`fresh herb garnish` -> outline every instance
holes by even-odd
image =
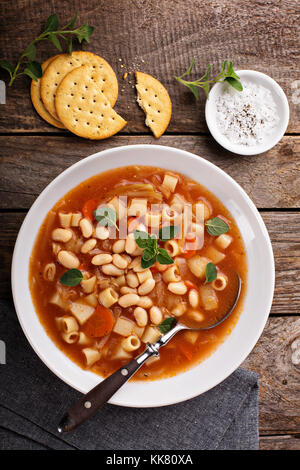
[[[215,265],[211,262],[209,262],[206,266],[206,272],[205,270],[206,279],[205,284],[208,283],[213,282],[217,277],[217,270]]]
[[[173,327],[174,325],[175,327],[176,319],[173,317],[169,317],[165,319],[162,323],[158,325],[159,330],[164,334],[171,330]]]
[[[229,231],[230,228],[226,222],[222,219],[218,217],[213,217],[215,218],[210,219],[205,223],[206,229],[209,234],[213,236],[217,236],[225,233]]]
[[[73,47],[72,42],[75,37],[80,44],[84,40],[90,43],[90,37],[95,29],[86,22],[81,26],[76,29],[73,29],[77,19],[78,13],[77,11],[71,21],[63,27],[59,28],[59,21],[56,14],[52,14],[47,18],[45,28],[43,32],[29,44],[19,58],[16,66],[5,60],[0,61],[0,67],[6,70],[10,76],[9,86],[11,86],[16,78],[22,75],[27,75],[31,78],[36,81],[42,76],[42,71],[41,64],[35,60],[36,52],[36,48],[35,44],[41,41],[46,40],[51,41],[58,50],[62,51],[60,40],[67,41],[68,51],[71,56]],[[23,66],[23,71],[19,72],[21,66]]]
[[[95,218],[101,226],[109,227],[114,226],[119,232],[119,229],[116,223],[117,219],[117,213],[113,208],[105,206],[99,206],[94,212],[94,216]]]
[[[83,279],[83,275],[81,271],[77,269],[70,269],[63,274],[60,279],[60,283],[67,286],[75,286],[79,284],[82,280]]]
[[[194,95],[197,100],[198,98],[198,88],[202,88],[205,92],[207,98],[208,98],[211,84],[221,82],[225,82],[229,83],[232,87],[239,91],[243,91],[243,87],[239,77],[234,71],[232,61],[223,61],[221,65],[221,72],[215,77],[211,79],[210,74],[212,64],[208,65],[206,72],[203,76],[198,79],[194,81],[189,81],[182,79],[191,73],[194,66],[194,60],[193,58],[191,65],[183,75],[174,78],[183,85],[187,86]]]
[[[138,246],[139,247],[144,249],[141,260],[141,266],[145,269],[153,265],[157,261],[161,264],[172,264],[174,263],[173,259],[169,256],[168,252],[162,248],[159,248],[157,239],[155,235],[151,236],[146,232],[138,230],[135,230],[134,233],[135,240]],[[159,230],[159,238],[162,242],[170,239],[174,237],[178,232],[179,228],[175,226],[162,227],[164,228]]]

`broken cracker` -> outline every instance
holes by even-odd
[[[94,139],[98,140],[107,138],[117,133],[126,125],[126,121],[113,110],[109,101],[102,91],[98,83],[94,78],[94,68],[88,65],[84,65],[75,69],[71,72],[67,74],[60,84],[56,93],[55,104],[59,118],[65,127],[75,134],[85,138]]]
[[[155,137],[158,138],[164,133],[168,126],[171,118],[172,110],[172,103],[166,88],[156,79],[150,75],[140,72],[135,72],[136,84],[137,94],[138,92],[137,102],[146,114],[146,118],[145,123],[152,131]]]

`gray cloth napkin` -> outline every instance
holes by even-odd
[[[55,376],[42,362],[34,352],[25,337],[20,327],[11,301],[0,301],[0,339],[6,343],[7,356],[5,365],[0,364],[0,449],[52,449],[143,450],[212,450],[216,449],[249,450],[258,449],[258,375],[240,368],[219,385],[207,392],[195,398],[179,404],[158,408],[145,408],[141,409],[125,408],[107,404],[90,420],[86,422],[71,433],[62,435],[57,432],[57,425],[66,410],[80,395]]]

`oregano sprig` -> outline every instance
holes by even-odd
[[[232,61],[223,61],[221,65],[221,72],[216,76],[212,78],[210,75],[212,64],[209,64],[205,73],[205,74],[198,79],[193,81],[189,81],[182,79],[191,73],[193,69],[194,65],[194,58],[191,64],[187,71],[180,76],[176,76],[175,79],[180,83],[189,88],[194,95],[197,100],[199,96],[198,93],[198,88],[202,88],[205,92],[207,98],[208,98],[211,84],[222,82],[226,82],[238,91],[242,91],[243,87],[239,77],[234,70]]]
[[[146,231],[135,230],[134,233],[135,240],[137,245],[144,250],[142,254],[141,263],[142,268],[146,269],[151,266],[157,261],[161,264],[166,265],[175,263],[173,262],[175,261],[171,258],[166,250],[158,246],[158,238],[154,235],[150,236]],[[164,241],[174,238],[177,234],[179,230],[179,226],[168,226],[160,229],[159,232],[159,240]]]
[[[101,225],[105,227],[110,227],[114,226],[119,232],[119,228],[117,225],[117,212],[112,208],[108,206],[99,206],[94,212],[94,217],[98,222]]]
[[[73,29],[77,19],[78,13],[77,11],[71,21],[66,25],[60,28],[59,27],[59,21],[56,14],[52,14],[47,18],[44,31],[28,45],[19,58],[15,66],[5,59],[0,62],[0,67],[7,71],[10,76],[9,86],[11,86],[16,78],[22,75],[27,75],[31,78],[36,81],[42,76],[42,71],[41,64],[35,60],[37,50],[35,44],[44,40],[49,40],[60,51],[62,51],[61,40],[66,41],[69,54],[72,55],[73,45],[73,39],[77,39],[80,44],[81,44],[83,40],[90,42],[90,38],[95,28],[91,26],[87,22],[75,29]]]

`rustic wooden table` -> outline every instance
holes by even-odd
[[[115,109],[129,122],[121,134],[105,141],[87,141],[47,125],[33,110],[29,96],[29,80],[21,77],[7,93],[7,103],[1,106],[0,127],[1,167],[0,195],[1,227],[0,297],[10,297],[10,263],[16,235],[27,211],[38,195],[49,182],[67,167],[90,154],[114,146],[143,143],[167,145],[185,149],[206,158],[230,174],[246,191],[259,209],[270,233],[276,262],[276,289],[269,321],[257,345],[243,365],[260,374],[260,449],[300,449],[300,367],[291,362],[291,342],[300,335],[300,205],[300,72],[299,67],[300,9],[297,0],[272,0],[268,2],[237,0],[148,0],[66,1],[1,0],[1,57],[14,62],[29,41],[39,34],[45,18],[55,11],[65,24],[78,8],[80,24],[86,20],[96,28],[90,44],[83,47],[106,58],[117,73],[121,92]],[[287,94],[291,113],[289,126],[286,134],[278,145],[266,154],[252,157],[239,157],[223,150],[210,136],[204,120],[204,95],[196,103],[191,93],[176,82],[173,77],[183,72],[193,59],[196,63],[198,72],[203,73],[209,62],[214,63],[216,73],[223,59],[232,59],[236,68],[254,69],[268,74],[279,83]],[[168,131],[157,143],[144,124],[144,114],[135,103],[134,80],[130,73],[126,81],[121,78],[125,71],[132,72],[137,69],[150,73],[162,81],[169,90],[173,105],[173,115]],[[42,42],[37,58],[44,60],[56,52],[54,47]],[[4,72],[0,78],[7,80]]]

